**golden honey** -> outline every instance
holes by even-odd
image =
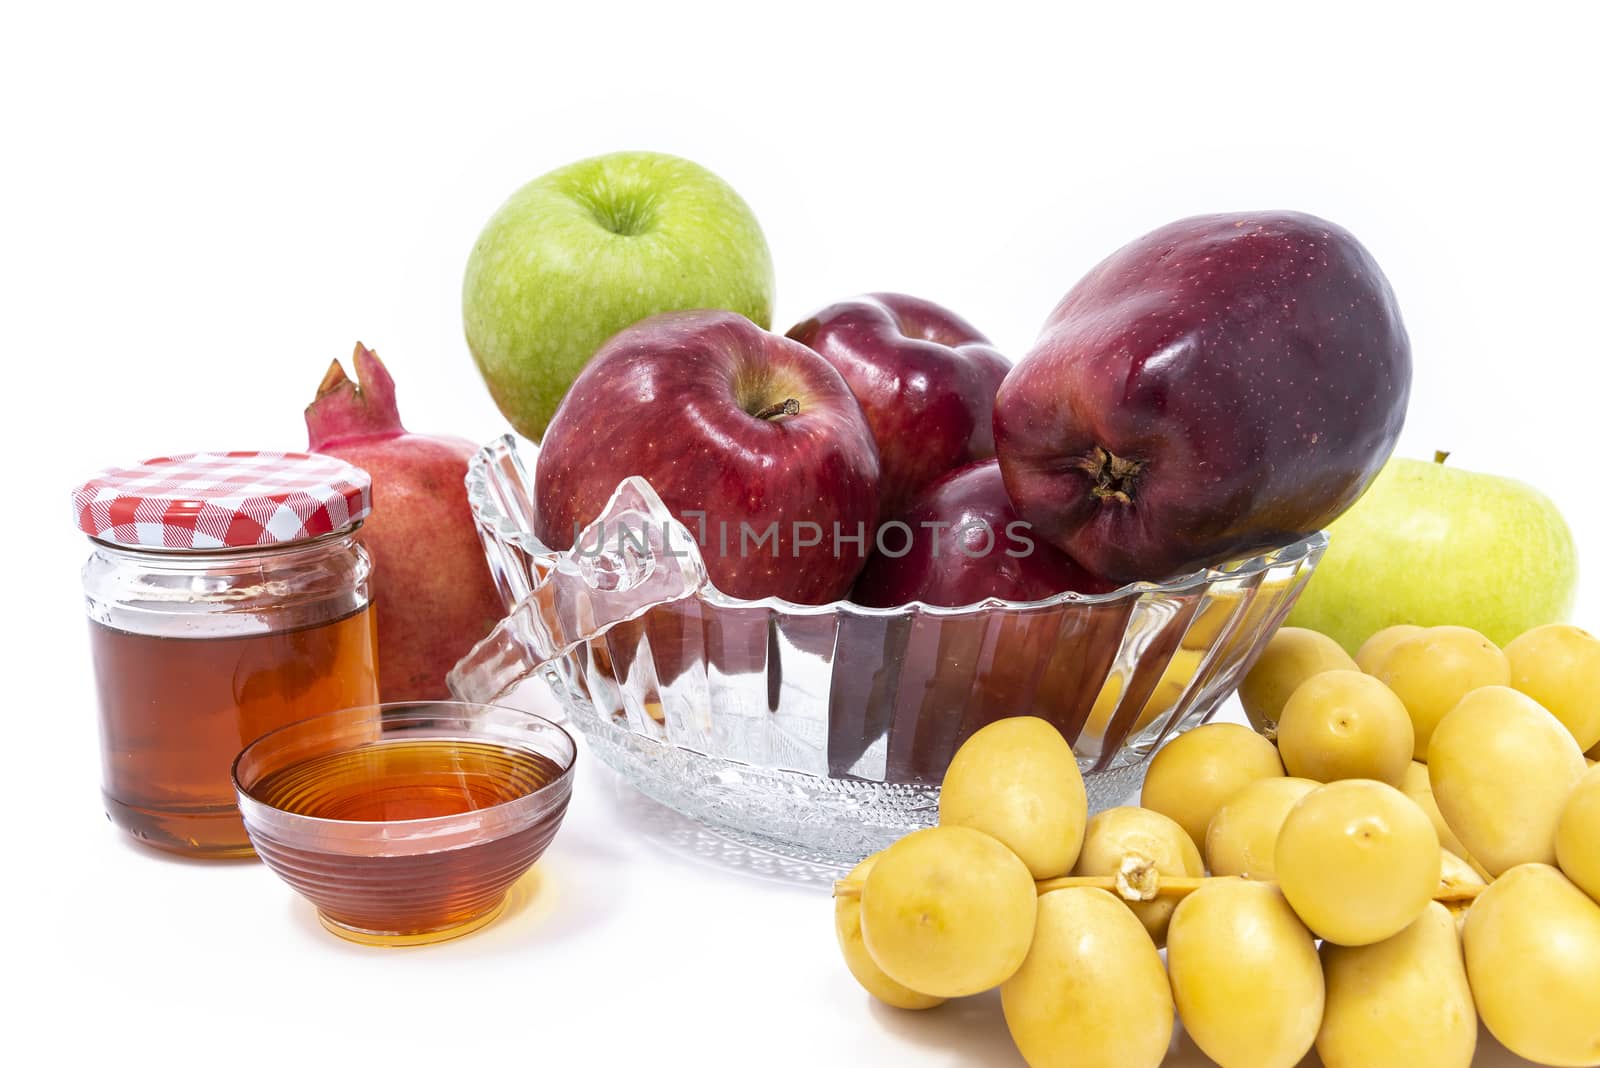
[[[91,621],[90,633],[101,719],[104,800],[109,817],[127,832],[159,848],[214,856],[247,855],[252,851],[238,812],[229,772],[234,757],[249,742],[275,728],[330,710],[371,703],[377,699],[375,651],[370,607],[331,622],[283,631],[224,637],[180,637],[131,633]]]
[[[529,748],[480,737],[380,737],[375,717],[370,741],[295,759],[274,768],[272,755],[242,757],[239,781],[258,852],[277,873],[315,904],[325,925],[345,938],[376,944],[417,944],[455,936],[483,925],[496,915],[510,886],[548,846],[564,814],[570,779],[563,779],[570,765]],[[341,739],[362,733],[355,709],[335,727]],[[307,730],[307,746],[319,746]]]
[[[237,753],[260,736],[296,721],[378,699],[375,641],[370,592],[371,561],[355,537],[372,504],[368,474],[338,458],[303,453],[243,450],[172,454],[104,469],[72,489],[73,518],[93,547],[81,574],[99,708],[105,807],[110,820],[136,838],[161,849],[202,857],[248,856],[252,848],[237,806],[230,770]]]

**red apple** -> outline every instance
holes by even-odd
[[[928,487],[909,510],[880,530],[877,544],[852,592],[852,600],[872,607],[890,607],[915,601],[952,607],[973,604],[992,597],[1016,602],[1040,600],[1067,590],[1089,593],[1104,593],[1115,587],[1093,576],[1060,550],[1030,536],[1027,524],[1019,520],[1005,491],[997,461],[988,459],[951,472]]]
[[[549,545],[564,550],[602,510],[621,480],[642,475],[701,544],[709,578],[724,593],[747,599],[775,596],[802,603],[822,603],[843,597],[864,563],[879,505],[879,458],[867,422],[842,377],[806,346],[763,330],[741,315],[717,310],[655,315],[613,336],[587,363],[552,418],[538,453],[535,476],[536,534]]]
[[[1369,254],[1347,231],[1308,214],[1269,212],[1194,217],[1165,226],[1127,245],[1090,271],[1056,306],[1036,344],[1007,377],[996,400],[995,437],[1003,479],[1018,512],[1044,537],[1095,573],[1117,582],[1163,578],[1300,538],[1326,525],[1359,497],[1391,453],[1404,419],[1411,377],[1410,347],[1390,286]]]
[[[994,455],[992,416],[995,393],[1011,365],[972,324],[937,304],[902,294],[877,293],[832,304],[792,328],[787,335],[815,350],[839,371],[862,406],[878,446],[882,467],[882,518],[898,515],[925,487],[950,470]]]

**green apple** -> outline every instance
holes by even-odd
[[[1569,527],[1550,499],[1532,487],[1512,479],[1448,467],[1440,453],[1434,462],[1393,458],[1357,503],[1329,526],[1330,546],[1287,622],[1328,634],[1353,653],[1373,633],[1395,624],[1468,626],[1502,646],[1532,627],[1565,619],[1573,606],[1577,584],[1576,550]]]
[[[498,408],[522,435],[540,439],[555,409],[584,364],[610,336],[640,320],[663,311],[718,309],[740,313],[764,328],[770,327],[774,292],[773,266],[765,238],[750,208],[730,186],[699,165],[677,157],[652,152],[621,152],[580,161],[549,173],[523,186],[493,215],[478,238],[467,265],[462,295],[467,344]]]

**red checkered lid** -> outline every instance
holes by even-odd
[[[74,519],[81,530],[97,539],[125,546],[158,549],[215,549],[290,544],[349,528],[370,514],[371,480],[365,471],[332,456],[284,452],[243,451],[193,453],[150,459],[134,466],[106,468],[73,490]]]

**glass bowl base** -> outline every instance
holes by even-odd
[[[503,895],[500,900],[484,911],[460,923],[428,931],[405,933],[390,933],[369,931],[343,924],[320,911],[316,914],[323,927],[343,939],[358,944],[381,947],[406,947],[428,945],[455,939],[477,931],[495,921],[505,910],[507,898]]]
[[[589,703],[568,694],[565,699],[573,722],[583,731],[594,754],[647,797],[702,823],[713,832],[739,844],[830,875],[842,874],[864,857],[887,847],[908,833],[937,823],[939,789],[931,785],[886,783],[755,767],[649,739],[599,716]],[[1140,760],[1084,774],[1091,814],[1128,802],[1142,783],[1146,763]]]

